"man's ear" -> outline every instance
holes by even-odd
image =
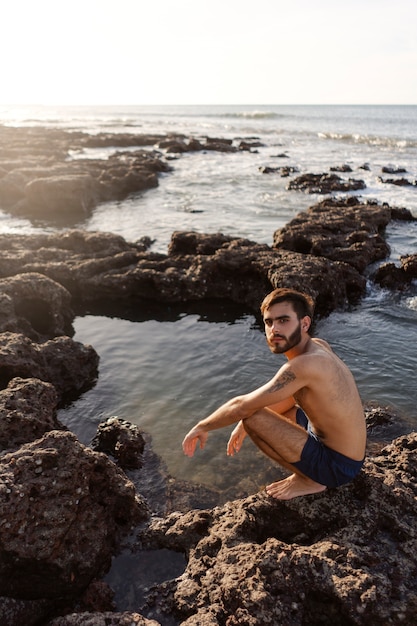
[[[308,316],[306,316],[302,318],[301,323],[302,330],[306,331],[307,333],[311,325],[311,318]]]

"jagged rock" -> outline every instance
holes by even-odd
[[[23,446],[19,450],[0,456],[0,575],[0,595],[30,600],[74,598],[84,590],[92,579],[104,574],[108,568],[118,542],[139,520],[147,517],[148,513],[145,505],[135,493],[134,486],[119,469],[102,454],[94,452],[81,444],[72,433],[52,431],[42,438]]]
[[[15,378],[9,382],[6,389],[0,390],[0,450],[11,450],[41,437],[50,430],[67,430],[56,418],[56,409],[58,402],[58,395],[53,385],[34,378],[23,379]]]
[[[309,193],[328,194],[334,192],[346,192],[365,189],[366,186],[363,180],[350,179],[347,181],[334,174],[323,173],[321,174],[315,174],[309,173],[300,176],[291,181],[288,185],[287,189],[302,191]]]
[[[412,281],[412,277],[406,274],[403,268],[396,266],[395,263],[383,263],[372,276],[372,278],[376,284],[383,288],[398,291],[402,291],[408,288]]]
[[[342,261],[351,265],[361,273],[372,262],[384,259],[389,253],[389,247],[382,235],[391,219],[391,212],[390,207],[372,202],[361,202],[356,196],[342,199],[326,199],[298,215],[285,226],[274,233],[274,248],[292,250],[305,254],[322,256],[337,261]],[[409,212],[409,220],[413,219]]]
[[[34,343],[27,337],[21,334],[5,332],[0,334],[0,357],[1,361],[0,374],[0,388],[5,388],[13,378],[36,378],[53,384],[60,400],[70,395],[74,396],[92,387],[97,378],[99,357],[92,346],[84,345],[64,336],[53,339],[41,344]]]
[[[353,625],[414,623],[417,600],[415,588],[415,570],[417,563],[417,536],[415,531],[417,511],[417,432],[395,440],[377,456],[368,460],[359,476],[349,485],[317,495],[281,502],[271,499],[265,492],[206,511],[176,512],[163,519],[152,520],[141,538],[147,548],[178,550],[189,555],[185,573],[175,580],[154,589],[149,598],[150,605],[176,617],[181,625],[214,624],[247,624],[253,626],[284,624],[288,626],[349,624]]]
[[[307,291],[317,300],[317,315],[326,315],[336,308],[343,307],[349,302],[357,302],[365,292],[366,280],[349,265],[284,250],[273,249],[266,245],[219,234],[173,233],[167,255],[143,251],[143,247],[126,243],[122,238],[103,233],[85,233],[81,231],[70,231],[63,234],[41,236],[36,247],[36,238],[12,237],[0,239],[0,272],[26,273],[35,271],[46,275],[66,288],[77,302],[77,307],[90,307],[93,302],[118,302],[121,311],[129,302],[139,299],[176,303],[200,300],[207,298],[227,298],[257,312],[260,302],[268,291],[277,286],[290,286]]]
[[[67,335],[72,336],[74,333],[72,325],[74,314],[71,308],[71,296],[65,287],[42,274],[32,272],[0,279],[0,332],[22,332],[30,338],[36,341],[61,335]],[[0,271],[3,275],[6,268],[2,267]]]
[[[123,469],[133,469],[142,467],[143,463],[142,455],[145,445],[145,441],[142,432],[137,425],[131,423],[116,417],[111,417],[98,425],[97,433],[92,442],[91,446],[94,450],[106,453],[114,457]]]

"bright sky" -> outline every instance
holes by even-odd
[[[2,0],[0,104],[136,104],[417,104],[417,0],[208,0]]]

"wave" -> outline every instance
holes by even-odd
[[[256,110],[254,111],[244,111],[229,113],[222,114],[218,113],[213,115],[213,117],[241,118],[248,119],[272,119],[288,117],[288,115],[278,113],[271,111],[264,111]]]
[[[417,140],[393,137],[370,135],[363,135],[356,133],[344,133],[324,132],[320,132],[316,134],[320,139],[341,141],[350,143],[363,144],[373,146],[394,148],[398,148],[405,149],[403,148],[417,147]]]

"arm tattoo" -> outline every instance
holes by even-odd
[[[286,385],[295,380],[296,376],[295,375],[292,371],[285,371],[280,377],[270,389],[270,393],[273,393],[280,390],[286,386]]]

